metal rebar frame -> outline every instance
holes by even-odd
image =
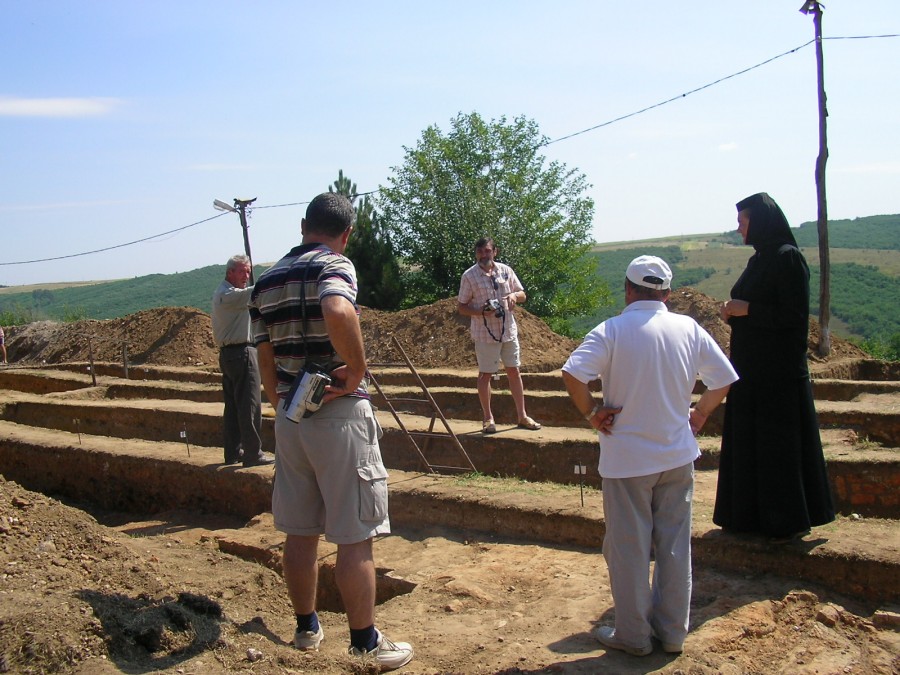
[[[405,363],[382,363],[370,365],[389,367],[406,366],[414,376],[425,397],[424,399],[395,397],[389,398],[370,370],[369,378],[382,398],[400,428],[409,440],[423,465],[432,473],[439,473],[439,470],[475,472],[475,467],[467,453],[422,379],[395,336],[392,336],[392,341]],[[427,404],[431,409],[431,419],[427,431],[412,431],[404,424],[392,402],[401,402]],[[444,466],[430,464],[425,455],[432,439],[449,439],[464,459],[467,466]],[[442,422],[446,432],[434,430],[438,419]],[[425,438],[421,448],[415,439]]]

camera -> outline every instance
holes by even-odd
[[[494,312],[495,317],[500,318],[504,317],[505,311],[499,299],[492,299],[487,300],[484,305],[483,310],[485,312]]]
[[[319,409],[325,393],[325,387],[331,383],[332,379],[327,373],[316,366],[307,366],[296,376],[284,404],[285,415],[288,420],[297,423],[303,418],[308,417]]]

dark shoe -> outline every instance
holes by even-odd
[[[491,420],[483,421],[482,434],[487,435],[493,434],[497,433],[497,429],[493,419],[489,419]]]
[[[810,533],[809,529],[788,535],[779,537],[771,537],[769,540],[770,544],[781,545],[787,544],[800,539]]]
[[[275,457],[270,453],[262,452],[257,457],[250,460],[243,460],[243,466],[246,467],[263,466],[275,464]]]
[[[243,451],[241,451],[236,458],[230,458],[226,457],[223,464],[227,466],[232,465],[240,464],[243,460]]]

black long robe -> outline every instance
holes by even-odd
[[[731,291],[731,298],[749,301],[749,314],[742,317],[731,317],[731,360],[741,379],[732,385],[727,397],[715,509],[713,522],[731,530],[782,538],[834,520],[831,491],[824,460],[806,358],[809,305],[809,270],[780,208],[763,192],[738,204],[739,210],[751,209],[747,242],[757,250]]]

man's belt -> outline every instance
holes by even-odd
[[[242,343],[236,343],[223,345],[220,349],[223,350],[225,349],[244,348],[251,346],[250,342],[244,342]]]

